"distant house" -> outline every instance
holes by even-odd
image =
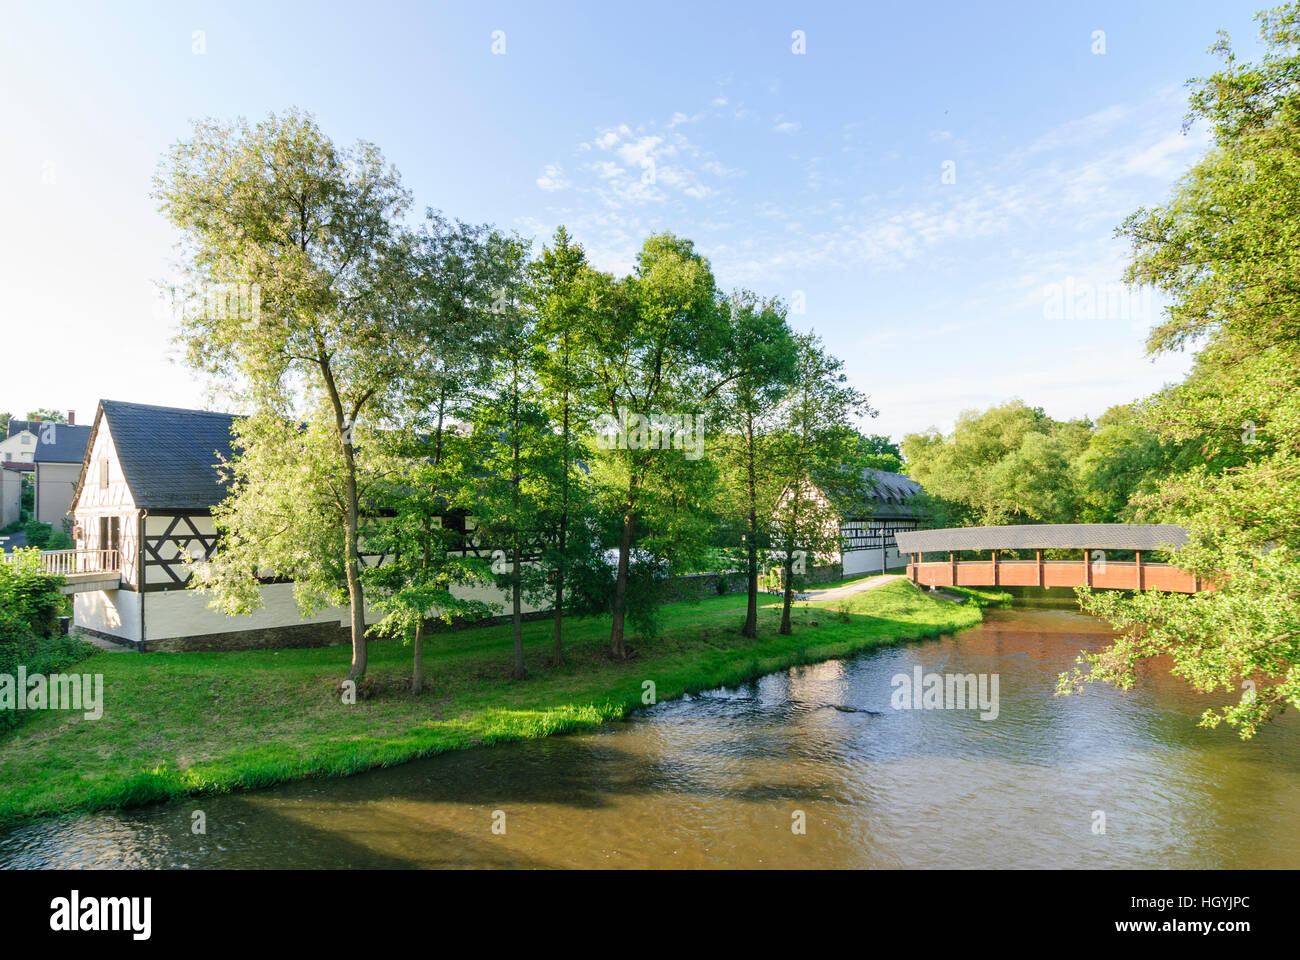
[[[922,490],[920,484],[905,475],[868,468],[866,472],[873,492],[867,503],[847,506],[841,510],[842,560],[844,576],[906,567],[907,559],[899,550],[895,537],[896,532],[916,530],[923,518],[914,499]]]
[[[268,577],[260,586],[264,607],[250,614],[229,616],[207,608],[209,597],[190,589],[186,555],[200,561],[210,558],[220,545],[211,510],[228,495],[216,465],[232,455],[232,414],[103,400],[97,410],[73,499],[78,550],[108,551],[106,563],[118,565],[121,577],[116,587],[75,593],[74,622],[78,627],[111,639],[149,650],[235,649],[326,645],[350,641],[349,610],[340,606],[304,618],[296,607],[292,582]],[[455,587],[457,595],[499,603],[503,598],[494,586]],[[467,532],[467,552],[480,552]],[[465,518],[451,518],[454,526],[465,529]],[[366,622],[378,620],[369,609]]]
[[[840,549],[832,554],[817,557],[817,564],[840,563],[844,576],[906,568],[908,559],[899,551],[895,536],[896,532],[916,530],[923,519],[916,496],[923,490],[917,482],[904,475],[868,468],[864,472],[870,494],[863,502],[837,504],[830,501],[822,490],[814,489],[804,494],[818,501],[823,508],[835,516],[839,532]],[[782,499],[790,497],[792,492],[787,490]]]
[[[35,463],[10,462],[0,463],[0,528],[7,527],[20,520],[23,478],[35,472]]]
[[[91,428],[75,425],[75,412],[69,411],[68,424],[37,420],[9,420],[6,438],[0,442],[0,464],[7,467],[29,465],[34,486],[34,518],[60,529],[71,508],[73,497]],[[0,489],[0,501],[5,494]],[[16,515],[6,522],[17,519]]]

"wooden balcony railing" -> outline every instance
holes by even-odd
[[[41,551],[40,558],[46,573],[65,576],[88,573],[97,573],[112,574],[120,573],[120,551],[116,549],[100,549],[78,550],[63,550]],[[16,554],[4,554],[5,559],[13,558]]]

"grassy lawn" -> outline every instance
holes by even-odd
[[[379,688],[374,698],[345,706],[336,688],[350,661],[350,648],[218,653],[96,654],[68,671],[104,674],[104,714],[97,722],[67,711],[34,713],[0,741],[0,824],[38,816],[135,804],[198,793],[257,787],[309,776],[343,775],[449,750],[591,727],[642,707],[643,680],[654,680],[658,701],[743,680],[790,666],[840,656],[875,646],[937,635],[972,626],[982,618],[978,603],[956,604],[925,593],[900,580],[836,604],[795,604],[793,637],[777,636],[780,608],[776,599],[760,595],[760,638],[748,641],[738,634],[746,597],[734,594],[666,607],[661,635],[652,641],[631,637],[632,658],[616,662],[607,657],[608,618],[566,622],[567,665],[548,669],[552,622],[524,624],[527,680],[509,678],[510,631],[505,625],[434,635],[425,645],[426,692],[417,698],[408,691],[411,649],[398,641],[371,643],[369,675]]]

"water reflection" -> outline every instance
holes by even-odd
[[[598,732],[451,754],[342,780],[312,781],[269,790],[28,825],[0,833],[0,863],[9,866],[170,867],[721,867],[1300,867],[1300,726],[1288,715],[1244,745],[1229,730],[1200,731],[1194,721],[1208,703],[1158,670],[1147,670],[1133,693],[1098,688],[1066,699],[1052,696],[1056,677],[1081,648],[1099,645],[1109,636],[1103,624],[1068,610],[993,611],[982,626],[952,638],[791,670],[747,684],[661,705]],[[998,673],[1001,708],[997,720],[981,721],[977,710],[892,710],[891,678],[920,664],[925,672]],[[190,814],[200,808],[207,814],[207,836],[190,834]],[[806,814],[807,835],[791,833],[792,814]],[[1093,834],[1093,811],[1105,811],[1106,834]],[[494,811],[505,812],[505,835],[492,833]]]

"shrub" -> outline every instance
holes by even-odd
[[[23,624],[38,637],[48,637],[55,632],[58,616],[64,613],[69,601],[58,592],[63,578],[46,573],[41,562],[39,549],[20,549],[7,556],[0,564],[0,610],[11,618]]]
[[[24,666],[29,674],[58,672],[88,655],[94,648],[77,637],[59,635],[57,617],[67,609],[67,599],[57,591],[63,578],[46,574],[41,564],[38,550],[19,550],[0,563],[0,674],[16,675],[19,666]],[[0,710],[0,731],[12,728],[24,714],[9,710]]]
[[[83,659],[93,652],[93,646],[72,635],[40,636],[20,619],[4,608],[0,608],[0,674],[7,674],[16,678],[19,666],[25,667],[27,675],[57,673]],[[0,732],[14,728],[27,713],[8,709],[0,709]],[[25,691],[16,691],[19,696],[25,695]]]
[[[36,521],[31,521],[25,524],[24,530],[28,546],[42,549],[46,548],[54,531],[51,525]]]

